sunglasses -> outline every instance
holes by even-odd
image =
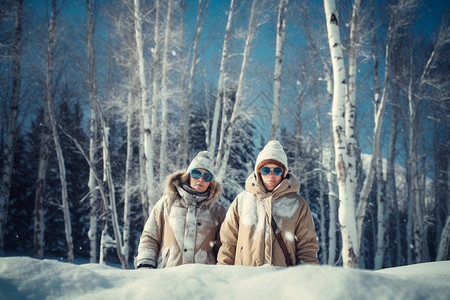
[[[281,176],[283,172],[283,169],[280,167],[276,167],[272,169],[268,167],[263,167],[260,169],[260,173],[264,176],[265,176],[269,175],[273,170],[273,174],[276,176]]]
[[[210,172],[201,172],[200,170],[196,169],[192,169],[190,172],[190,176],[195,179],[199,179],[202,177],[205,182],[210,182],[214,179],[214,175]]]

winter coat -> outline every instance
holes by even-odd
[[[154,207],[144,227],[140,240],[137,256],[135,260],[135,267],[142,264],[160,268],[170,267],[190,263],[217,264],[217,252],[220,246],[219,231],[227,210],[218,202],[221,189],[220,183],[212,181],[207,192],[202,195],[187,192],[182,186],[181,177],[185,172],[180,171],[168,176],[164,194]]]
[[[259,266],[267,264],[278,266],[287,266],[284,254],[276,238],[271,226],[271,220],[273,216],[282,236],[293,264],[309,263],[318,264],[317,253],[319,249],[318,242],[311,213],[308,205],[304,199],[298,195],[299,189],[299,182],[293,173],[289,172],[284,180],[271,192],[267,192],[263,183],[256,173],[251,174],[246,181],[245,190],[236,197],[228,209],[226,217],[221,229],[220,236],[222,244],[218,256],[218,264],[229,265],[236,265]]]

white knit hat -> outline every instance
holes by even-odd
[[[279,165],[284,168],[284,172],[288,170],[288,165],[287,156],[283,149],[282,145],[276,140],[270,140],[267,144],[259,154],[256,161],[255,167],[255,171],[258,172],[261,167],[266,164],[273,163]]]
[[[197,154],[197,155],[192,161],[187,169],[187,173],[188,173],[193,169],[197,168],[198,169],[205,169],[212,173],[215,177],[214,167],[214,163],[208,152],[209,151],[202,151]]]

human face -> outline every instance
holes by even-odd
[[[278,176],[274,175],[274,172],[272,171],[267,175],[262,175],[261,173],[261,178],[263,182],[264,185],[268,191],[273,191],[278,184],[282,181],[282,175]],[[271,169],[273,169],[280,166],[275,164],[267,164],[262,167],[267,167]]]
[[[198,192],[202,193],[206,191],[208,188],[210,184],[210,182],[208,182],[204,181],[203,176],[197,179],[194,179],[191,175],[190,177],[190,186]],[[207,170],[205,169],[198,169],[202,172],[207,172]]]

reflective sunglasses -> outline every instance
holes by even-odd
[[[265,176],[269,175],[273,170],[273,174],[276,176],[281,176],[283,172],[283,168],[279,167],[276,167],[272,169],[268,167],[263,167],[260,169],[260,173],[264,176]]]
[[[202,177],[205,182],[210,182],[214,179],[214,175],[210,172],[201,172],[200,170],[196,169],[192,169],[190,172],[190,176],[195,179],[199,179]]]

